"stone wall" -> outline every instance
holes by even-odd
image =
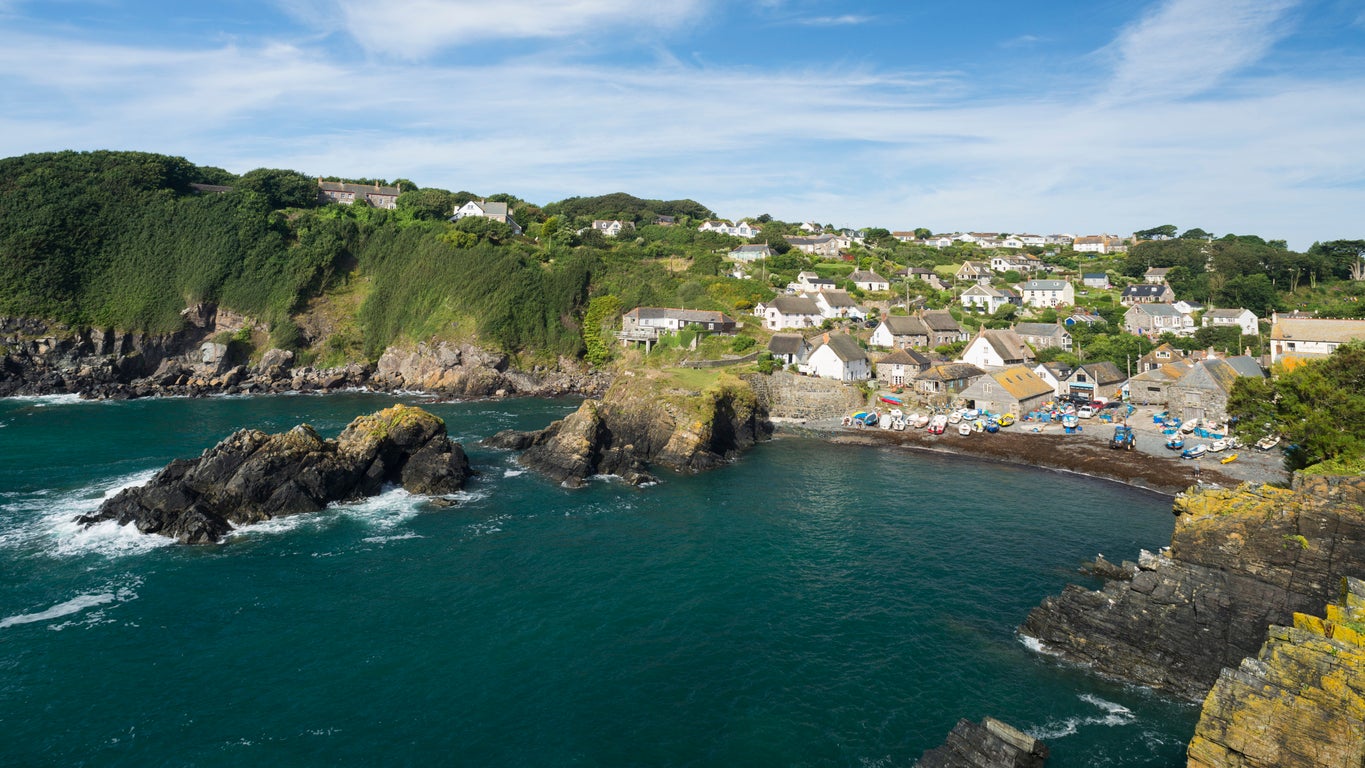
[[[755,374],[742,377],[749,383],[771,418],[807,420],[838,419],[865,405],[864,395],[858,387],[835,381],[804,376],[788,372],[776,372],[771,375]]]

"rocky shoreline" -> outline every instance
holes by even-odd
[[[611,375],[563,358],[554,367],[539,366],[527,372],[513,368],[509,357],[468,344],[441,342],[388,349],[375,364],[353,363],[336,369],[297,365],[295,353],[281,349],[266,349],[253,364],[243,361],[233,344],[212,340],[241,325],[241,320],[209,307],[187,309],[187,328],[164,335],[66,328],[28,319],[0,318],[0,397],[71,394],[91,399],[130,399],[160,396],[207,396],[223,394],[266,394],[290,392],[325,392],[359,388],[384,392],[421,391],[445,397],[488,397],[505,396],[554,397],[575,394],[590,396],[604,392],[611,382]]]

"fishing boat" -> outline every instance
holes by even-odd
[[[1228,464],[1237,460],[1240,455],[1236,453],[1234,453],[1220,459],[1220,464]]]
[[[984,420],[977,418],[970,423],[972,431],[979,433],[985,431],[985,425]]]
[[[985,426],[984,428],[987,433],[995,433],[999,431],[1000,425],[998,421],[994,418],[985,420]]]
[[[1227,441],[1224,439],[1214,439],[1208,446],[1209,452],[1221,452],[1227,449]]]
[[[1064,428],[1067,433],[1073,433],[1078,427],[1079,422],[1077,416],[1073,413],[1063,414],[1061,421]]]
[[[912,428],[918,429],[922,429],[929,425],[931,421],[930,417],[926,414],[913,414],[913,415],[908,423]]]
[[[961,422],[965,413],[965,409],[957,409],[950,413],[947,418],[947,422],[950,424],[957,424]]]
[[[898,397],[885,395],[880,395],[878,399],[882,402],[897,406],[903,405],[904,403],[903,399]]]
[[[972,427],[970,423],[965,421],[959,423],[957,430],[959,435],[968,436],[972,433]]]
[[[1190,448],[1185,449],[1181,454],[1181,459],[1196,459],[1204,455],[1208,450],[1206,446],[1201,443]]]
[[[929,421],[928,430],[931,434],[942,435],[946,430],[948,422],[948,417],[943,414],[937,414]]]
[[[1180,426],[1180,431],[1187,435],[1192,433],[1199,427],[1199,419],[1191,419]]]
[[[1268,451],[1275,447],[1280,442],[1280,438],[1277,436],[1270,436],[1268,435],[1257,441],[1255,447],[1259,450]]]
[[[1184,446],[1184,439],[1178,435],[1173,437],[1165,443],[1165,448],[1173,450],[1181,450]]]
[[[877,412],[871,412],[861,411],[852,415],[851,421],[853,425],[860,426],[876,426],[878,419]]]
[[[1007,413],[998,418],[998,423],[1000,427],[1007,427],[1013,425],[1016,421],[1016,416],[1012,413]]]

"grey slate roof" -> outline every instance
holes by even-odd
[[[1169,289],[1167,285],[1151,284],[1137,284],[1126,287],[1121,294],[1122,298],[1154,298],[1164,295]]]
[[[1015,333],[1021,336],[1061,336],[1066,335],[1066,331],[1060,326],[1056,324],[1046,323],[1034,323],[1022,322],[1016,324],[1013,329]]]
[[[775,307],[782,315],[819,315],[820,311],[814,300],[804,296],[778,296],[771,302],[770,306]]]

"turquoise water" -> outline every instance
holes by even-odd
[[[68,521],[123,485],[143,481],[172,457],[195,455],[242,425],[277,431],[306,420],[328,436],[393,398],[353,395],[83,403],[56,398],[0,401],[0,765],[906,766],[942,740],[959,717],[997,716],[1049,741],[1055,766],[1142,766],[1179,764],[1198,711],[1141,690],[1108,683],[1029,651],[1013,633],[1033,605],[1077,578],[1075,564],[1101,551],[1114,562],[1167,542],[1173,525],[1167,498],[1085,478],[935,456],[786,438],[762,445],[729,467],[639,490],[606,480],[569,492],[519,468],[510,454],[476,447],[474,441],[499,429],[539,427],[574,409],[569,401],[509,401],[434,405],[481,471],[455,509],[432,509],[398,489],[364,503],[244,529],[220,547],[188,548],[106,526],[80,532]]]

